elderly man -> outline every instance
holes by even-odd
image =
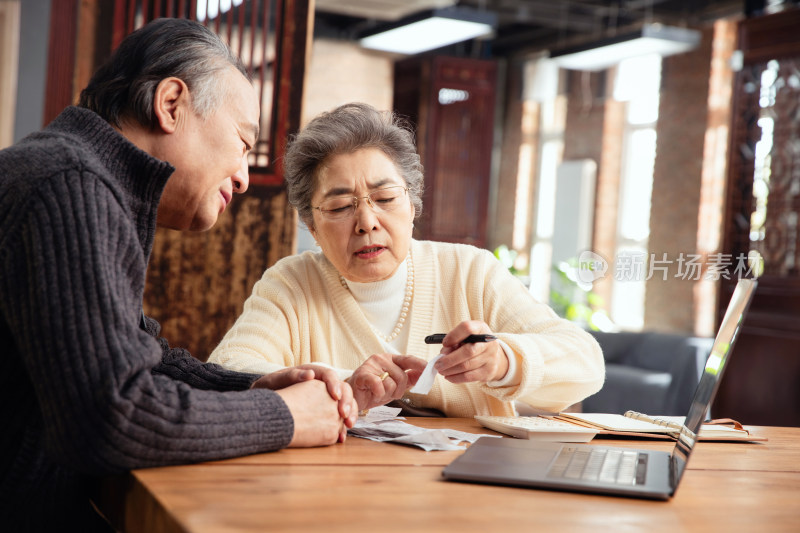
[[[229,372],[215,365],[204,364],[158,337],[160,326],[141,312],[146,269],[157,225],[180,230],[208,230],[237,193],[244,193],[248,185],[247,154],[258,138],[259,101],[240,62],[214,34],[200,24],[180,19],[159,19],[128,36],[107,64],[99,69],[81,95],[79,106],[66,108],[48,127],[0,153],[0,342],[3,365],[0,382],[3,427],[0,436],[0,524],[9,531],[89,531],[108,527],[91,508],[90,497],[96,477],[136,468],[211,460],[295,446],[327,445],[343,440],[358,414],[351,389],[330,370],[312,366],[290,368],[276,377]]]

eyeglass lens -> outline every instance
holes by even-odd
[[[403,203],[402,200],[407,191],[406,187],[398,186],[394,186],[375,190],[368,195],[360,198],[351,196],[347,196],[331,198],[321,203],[318,207],[322,214],[329,218],[345,218],[353,215],[360,201],[365,201],[374,209],[378,211],[390,211],[396,208]]]

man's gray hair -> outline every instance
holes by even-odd
[[[157,123],[153,108],[155,89],[164,78],[175,77],[185,82],[191,93],[193,110],[203,118],[209,116],[220,104],[225,95],[221,72],[229,68],[234,68],[250,79],[243,64],[217,35],[200,23],[185,19],[162,18],[154,20],[127,36],[116,50],[108,62],[99,68],[81,94],[79,105],[97,113],[112,125],[119,127],[124,119],[133,119],[147,128],[153,128]]]
[[[365,103],[349,103],[317,116],[298,134],[290,140],[284,159],[284,177],[287,187],[288,201],[298,212],[300,219],[313,230],[313,209],[311,205],[312,197],[316,189],[318,172],[328,159],[334,155],[347,154],[366,148],[377,148],[392,160],[407,186],[410,200],[415,208],[415,218],[422,213],[423,170],[410,126],[390,111],[382,112]]]

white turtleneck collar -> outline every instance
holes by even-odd
[[[367,320],[373,328],[384,337],[388,337],[396,326],[401,313],[406,292],[408,276],[408,259],[406,259],[398,267],[392,276],[384,280],[364,283],[344,280],[353,297],[358,304]],[[406,316],[405,323],[397,337],[390,342],[378,336],[387,349],[391,347],[395,353],[401,353],[407,342],[410,316]]]

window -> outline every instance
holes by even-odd
[[[624,60],[618,67],[614,85],[614,99],[626,102],[626,117],[623,136],[623,159],[621,169],[616,253],[614,260],[614,278],[610,313],[613,321],[623,329],[640,330],[644,323],[645,281],[647,276],[648,242],[650,230],[650,211],[656,144],[656,122],[658,118],[661,59],[657,54]]]
[[[537,98],[540,102],[540,111],[538,147],[529,142],[522,144],[520,161],[535,161],[534,152],[539,154],[534,216],[535,220],[535,233],[532,237],[533,244],[530,257],[530,291],[539,301],[549,302],[553,251],[553,238],[555,219],[556,182],[558,168],[563,159],[564,143],[564,133],[566,121],[566,96],[558,94],[557,66],[554,73],[547,60],[540,59],[533,72],[535,74],[529,82],[538,90]],[[523,236],[516,237],[526,225],[515,220],[514,248],[519,247]],[[520,165],[520,174],[536,176],[537,171],[527,166]],[[518,198],[527,200],[527,195],[517,193]],[[527,211],[517,210],[529,215]]]

